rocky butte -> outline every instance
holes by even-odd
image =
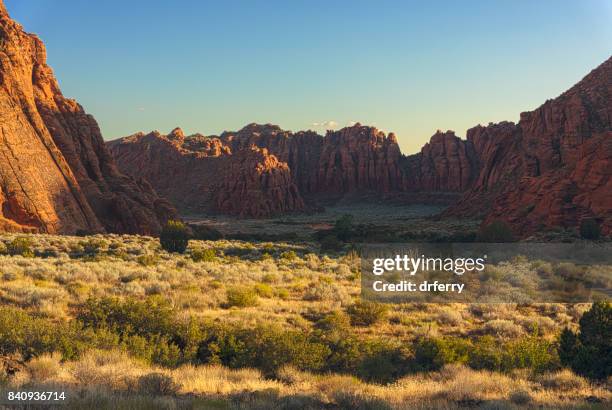
[[[21,26],[10,18],[2,1],[0,0],[0,231],[44,232],[51,233],[74,233],[78,231],[144,233],[153,234],[159,231],[161,223],[176,212],[168,202],[159,198],[147,182],[134,180],[119,171],[103,140],[97,124],[93,117],[85,113],[79,104],[63,96],[51,69],[46,63],[46,51],[41,39],[24,31]]]

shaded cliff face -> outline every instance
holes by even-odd
[[[406,157],[405,166],[407,177],[407,190],[461,192],[469,188],[478,173],[479,165],[478,157],[471,142],[462,140],[455,135],[453,131],[442,132],[438,131],[422,149],[420,153]]]
[[[303,211],[305,206],[299,191],[292,178],[288,165],[269,153],[268,150],[250,146],[233,149],[218,137],[206,137],[199,134],[186,137],[181,130],[177,128],[167,135],[154,132],[147,134],[140,133],[107,143],[121,169],[133,175],[152,182],[156,190],[173,201],[183,212],[214,212],[246,217],[267,217],[288,212]]]
[[[577,226],[583,218],[597,218],[602,224],[604,234],[612,233],[612,102],[612,58],[610,58],[568,91],[531,112],[522,113],[520,121],[517,125],[506,123],[470,129],[467,140],[472,142],[479,158],[481,166],[479,174],[474,184],[457,204],[447,211],[446,215],[472,215],[480,213],[485,216],[485,224],[497,218],[509,222],[520,235],[527,235],[545,228]]]
[[[324,137],[311,131],[303,131],[295,133],[284,131],[274,125],[265,125],[251,124],[236,132],[226,132],[221,135],[221,139],[234,148],[245,147],[252,145],[267,149],[280,159],[288,164],[298,187],[303,195],[322,194],[341,195],[346,193],[365,192],[388,192],[401,191],[406,188],[404,172],[400,165],[401,153],[394,134],[387,136],[376,128],[364,126],[359,124],[336,131],[329,131]]]
[[[157,233],[161,221],[174,213],[169,203],[158,198],[148,183],[135,181],[119,172],[102,139],[97,123],[75,101],[64,98],[50,68],[46,64],[46,52],[43,44],[36,36],[24,32],[21,26],[10,19],[4,6],[0,0],[0,159],[0,230],[73,233],[78,230],[141,233]]]

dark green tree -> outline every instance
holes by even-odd
[[[580,235],[583,239],[592,240],[596,240],[600,238],[601,234],[601,228],[599,223],[595,219],[591,218],[587,218],[582,220],[579,227]]]
[[[579,322],[580,327],[578,336],[566,328],[560,336],[558,352],[561,363],[572,368],[576,373],[592,379],[605,379],[612,374],[612,305],[608,302],[595,302],[589,311],[585,312]]]
[[[565,366],[571,367],[572,362],[575,358],[578,347],[578,340],[577,336],[574,332],[567,328],[565,328],[562,332],[559,338],[559,342],[558,353],[561,364]]]
[[[186,251],[188,245],[189,237],[188,229],[184,223],[174,220],[169,220],[160,233],[160,243],[163,249],[169,252],[182,253]]]
[[[354,224],[354,217],[349,214],[345,214],[335,222],[334,228],[334,232],[337,238],[343,241],[347,241],[350,239],[353,232]]]

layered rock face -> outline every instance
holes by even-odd
[[[267,149],[281,160],[287,163],[301,192],[305,195],[322,194],[342,195],[346,193],[365,192],[387,192],[400,191],[406,188],[405,174],[400,164],[401,154],[394,134],[387,136],[376,128],[363,126],[359,124],[336,131],[329,131],[324,137],[311,131],[302,131],[294,134],[273,125],[263,125],[251,124],[236,132],[226,132],[220,136],[227,144],[235,148],[246,147],[252,145]]]
[[[160,228],[160,222],[174,214],[172,206],[166,201],[160,199],[146,182],[133,180],[119,172],[105,145],[96,122],[73,100],[66,99],[62,94],[50,68],[46,64],[46,52],[43,43],[35,36],[24,32],[21,26],[10,19],[4,6],[0,0],[0,159],[0,230],[60,233],[73,233],[78,230],[138,233],[157,233]]]
[[[496,219],[504,220],[510,223],[520,235],[526,235],[545,228],[577,226],[583,218],[595,218],[600,221],[605,234],[612,233],[612,102],[612,58],[610,58],[568,91],[531,112],[522,113],[518,124],[505,123],[486,127],[476,127],[468,132],[468,140],[473,143],[481,164],[480,172],[474,184],[466,193],[460,202],[447,211],[446,215],[465,215],[484,214],[486,223]]]
[[[141,133],[107,143],[120,167],[134,176],[152,181],[156,190],[171,200],[184,212],[215,212],[246,217],[265,217],[290,212],[305,210],[305,205],[297,187],[292,178],[288,165],[269,153],[266,149],[250,146],[233,149],[218,137],[205,137],[199,134],[185,137],[183,131],[177,128],[167,135],[154,132],[147,134]]]
[[[462,140],[455,135],[453,131],[442,132],[438,131],[422,149],[420,153],[406,157],[405,166],[408,177],[407,190],[461,192],[469,188],[478,173],[479,161],[471,141]]]
[[[252,146],[247,149],[243,149],[236,152],[226,166],[222,167],[221,178],[221,183],[214,196],[214,202],[217,210],[242,217],[265,217],[289,212],[305,210],[305,205],[297,187],[291,177],[291,173],[288,165],[269,154],[267,149]]]
[[[451,134],[435,135],[421,153],[407,159],[401,155],[395,136],[359,124],[322,136],[310,131],[290,132],[273,125],[250,124],[238,131],[207,137],[200,134],[185,137],[179,128],[166,135],[155,132],[148,134],[140,133],[107,143],[121,170],[135,177],[151,181],[156,191],[170,199],[184,212],[212,211],[247,217],[263,217],[306,209],[303,198],[339,197],[345,194],[361,194],[369,192],[394,193],[412,190],[445,191],[461,191],[472,178],[473,154],[468,144]],[[406,161],[416,166],[406,166]]]

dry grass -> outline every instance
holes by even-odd
[[[98,235],[84,238],[46,235],[31,235],[36,258],[0,255],[0,301],[52,318],[70,318],[73,305],[81,303],[91,296],[141,297],[159,294],[169,299],[176,308],[185,314],[235,322],[274,322],[290,328],[303,328],[304,318],[316,312],[323,313],[347,307],[359,298],[360,288],[359,259],[353,255],[319,255],[316,244],[258,243],[225,240],[217,241],[190,241],[190,249],[214,249],[218,257],[209,262],[196,262],[188,255],[169,254],[160,249],[157,240],[149,237],[121,235]],[[574,327],[587,305],[536,304],[514,305],[510,304],[432,305],[411,303],[392,305],[387,320],[356,331],[365,334],[379,335],[407,341],[424,334],[451,335],[485,332],[501,338],[511,338],[530,333],[537,328],[540,335],[554,335],[565,326]],[[228,303],[228,292],[237,287],[252,291],[258,295],[258,306],[231,307]],[[497,268],[503,277],[528,268],[529,263],[521,262],[519,266],[504,265]],[[11,242],[17,235],[0,235],[0,242]],[[286,256],[293,250],[297,256]]]
[[[67,391],[72,409],[95,401],[103,408],[124,407],[143,397],[154,397],[163,406],[153,408],[192,408],[204,403],[222,403],[224,408],[286,408],[287,403],[300,404],[301,408],[320,408],[324,406],[337,406],[341,408],[410,409],[459,408],[467,404],[481,408],[574,408],[598,401],[605,403],[612,399],[611,391],[591,384],[567,371],[543,375],[533,381],[523,377],[473,370],[457,365],[448,365],[439,372],[405,377],[387,386],[364,383],[351,376],[335,375],[315,375],[288,368],[281,370],[278,380],[265,379],[259,371],[248,369],[233,370],[215,365],[196,366],[188,365],[173,369],[147,366],[119,352],[91,351],[78,361],[61,363],[56,355],[35,359],[28,363],[26,374],[13,379],[5,389],[33,390],[54,388]]]
[[[214,319],[220,322],[249,325],[270,322],[292,329],[311,330],[317,317],[334,310],[344,310],[358,299],[360,290],[359,259],[352,255],[320,255],[315,244],[253,243],[237,241],[190,241],[190,249],[216,249],[215,261],[196,262],[188,255],[169,254],[161,250],[156,239],[141,236],[99,235],[86,238],[35,234],[32,238],[36,258],[0,255],[0,301],[52,319],[72,318],[75,306],[92,296],[139,296],[160,294],[169,299],[180,315]],[[46,355],[30,360],[25,370],[12,378],[8,387],[33,390],[53,387],[71,392],[71,408],[322,408],[370,408],[374,409],[457,408],[468,405],[480,408],[576,408],[601,400],[610,403],[610,390],[593,385],[567,371],[543,375],[535,379],[527,375],[503,375],[451,365],[436,373],[411,375],[386,386],[365,383],[347,375],[315,375],[287,368],[279,372],[279,380],[265,379],[259,371],[249,369],[233,370],[214,365],[200,366],[187,365],[174,369],[154,367],[117,352],[90,351],[75,362],[61,362],[59,355]],[[589,305],[535,304],[477,304],[428,304],[410,303],[390,305],[385,319],[370,326],[353,328],[354,332],[363,337],[374,336],[407,343],[421,336],[464,336],[488,333],[499,339],[510,339],[538,330],[539,335],[550,340],[565,326],[576,327],[577,321]],[[229,307],[226,292],[236,286],[253,291],[257,296],[257,306]],[[528,268],[524,260],[519,266],[506,265],[496,268],[502,277]],[[0,244],[13,240],[16,235],[2,235]],[[538,264],[534,269],[549,269]]]

